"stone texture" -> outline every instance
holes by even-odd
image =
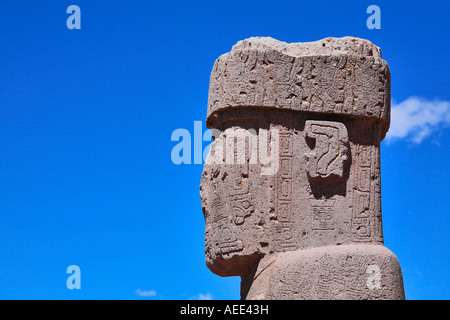
[[[341,39],[329,38],[315,42],[288,44],[269,38],[251,38],[237,43],[230,52],[219,57],[215,63],[211,75],[207,119],[207,127],[218,130],[202,174],[200,193],[205,221],[205,244],[206,262],[211,271],[221,276],[242,276],[241,294],[243,299],[404,299],[400,266],[395,256],[383,246],[381,210],[380,143],[388,130],[390,115],[390,75],[387,63],[381,59],[381,50],[366,40],[347,37]],[[253,161],[254,150],[265,150],[276,159],[277,169],[271,175],[263,174],[268,162]],[[368,268],[380,275],[376,287],[368,285]],[[243,132],[244,137],[239,144],[238,134]]]
[[[331,246],[292,251],[269,256],[262,259],[252,268],[244,279],[241,293],[243,298],[256,300],[267,299],[284,299],[311,300],[350,299],[355,300],[366,299],[404,299],[404,294],[401,270],[397,259],[391,251],[380,245],[344,245],[340,246]]]
[[[381,50],[369,41],[352,37],[336,38],[327,38],[316,42],[287,44],[271,38],[254,37],[238,42],[231,51],[219,57],[214,64],[210,81],[207,122],[210,124],[216,112],[230,107],[247,106],[276,108],[318,113],[364,116],[380,120],[384,132],[388,130],[390,115],[390,73],[387,63],[381,59]]]

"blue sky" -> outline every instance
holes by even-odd
[[[174,129],[183,128],[193,132],[195,120],[205,122],[210,71],[216,58],[229,50],[237,41],[253,36],[269,36],[287,42],[313,41],[328,37],[354,36],[368,39],[381,48],[392,73],[393,117],[391,131],[382,145],[382,198],[385,245],[397,255],[402,267],[407,299],[450,299],[450,255],[448,198],[450,193],[448,160],[450,156],[449,33],[449,1],[423,1],[191,1],[22,1],[2,0],[0,6],[0,299],[239,299],[239,277],[219,278],[206,268],[204,260],[204,222],[198,193],[202,164],[176,165],[171,162],[171,150],[177,144],[170,139]],[[81,30],[68,30],[66,8],[73,3],[81,8]],[[381,30],[368,30],[366,8],[373,3],[381,8]],[[68,290],[66,268],[77,264],[81,270],[81,290]]]

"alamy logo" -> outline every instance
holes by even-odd
[[[250,164],[261,164],[261,175],[273,175],[277,173],[279,168],[279,134],[278,129],[257,129],[229,128],[222,132],[216,129],[206,131],[202,133],[202,121],[194,121],[194,135],[193,140],[189,131],[181,128],[174,130],[171,137],[171,141],[180,141],[173,148],[171,152],[171,158],[173,163],[177,165],[182,164],[192,164],[192,148],[194,152],[194,164],[212,164],[243,164],[247,162]],[[208,141],[214,140],[203,149],[203,142]]]
[[[71,5],[67,8],[66,13],[71,14],[67,19],[66,24],[68,29],[81,29],[81,11],[79,6],[75,5]]]
[[[79,266],[75,265],[71,265],[67,267],[66,273],[71,275],[67,278],[66,285],[68,289],[81,289],[81,271]]]
[[[371,14],[368,18],[366,22],[367,28],[370,29],[381,29],[381,11],[379,6],[375,5],[371,5],[367,8],[366,12],[367,14]]]
[[[366,270],[366,273],[371,275],[367,278],[366,284],[367,286],[370,290],[379,289],[381,288],[381,271],[379,266],[375,265],[369,265]]]

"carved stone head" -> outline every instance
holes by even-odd
[[[230,52],[216,59],[211,75],[207,121],[207,126],[215,131],[215,138],[203,171],[200,188],[205,224],[205,248],[207,265],[215,273],[222,276],[244,275],[261,257],[282,252],[321,246],[357,243],[382,243],[379,144],[389,127],[390,91],[390,77],[388,65],[381,57],[381,50],[366,40],[347,37],[339,39],[329,38],[315,42],[287,44],[270,38],[251,38],[237,43]]]

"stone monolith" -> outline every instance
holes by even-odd
[[[238,42],[231,51],[219,57],[214,64],[210,80],[207,116],[207,127],[213,130],[214,136],[201,178],[200,193],[205,221],[205,242],[206,264],[211,271],[220,276],[241,276],[241,299],[405,299],[400,265],[395,255],[383,245],[381,205],[380,144],[389,128],[390,116],[390,73],[388,65],[381,57],[381,50],[369,41],[352,37],[330,38],[308,43],[284,43],[271,38],[254,37]]]

